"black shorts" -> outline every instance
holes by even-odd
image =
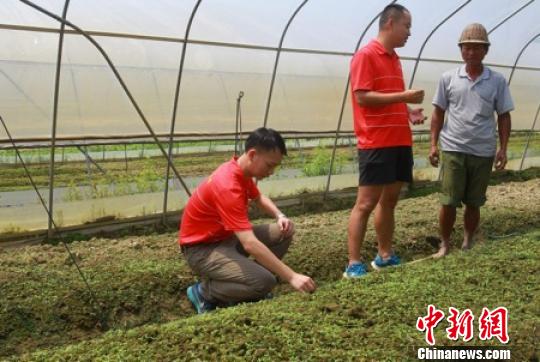
[[[412,147],[408,146],[398,146],[396,147],[380,148],[374,149],[358,150],[359,170],[359,185],[376,185],[389,184],[398,181],[410,183],[412,180],[412,172],[413,162]]]

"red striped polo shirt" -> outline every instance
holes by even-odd
[[[403,92],[405,88],[400,60],[395,50],[390,55],[378,40],[374,39],[352,57],[350,72],[354,123],[354,127],[358,142],[358,149],[369,149],[412,145],[412,136],[408,118],[408,112],[406,103],[395,103],[382,106],[372,107],[361,106],[355,101],[354,91],[360,90],[386,93]]]

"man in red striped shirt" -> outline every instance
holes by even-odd
[[[425,118],[421,109],[410,110],[406,103],[422,103],[424,96],[424,90],[405,90],[400,60],[394,49],[404,46],[410,34],[411,16],[406,8],[398,4],[391,4],[384,9],[380,16],[378,36],[355,54],[351,62],[350,74],[355,134],[358,140],[359,176],[359,185],[356,202],[350,216],[348,232],[349,263],[343,275],[346,279],[366,275],[367,269],[360,255],[360,250],[363,243],[370,214],[375,210],[375,226],[378,242],[378,254],[371,264],[374,269],[400,264],[400,258],[392,251],[392,241],[394,229],[394,210],[397,203],[402,185],[412,181],[412,136],[409,122],[416,124],[423,123]]]
[[[199,185],[190,198],[184,210],[180,227],[179,244],[190,267],[201,277],[202,281],[187,288],[187,295],[199,314],[212,310],[217,306],[225,306],[247,301],[255,301],[265,298],[277,282],[274,273],[300,292],[313,292],[317,287],[310,277],[295,272],[280,260],[287,253],[294,231],[294,224],[277,207],[269,198],[261,194],[253,179],[262,179],[271,175],[287,153],[284,141],[279,133],[272,129],[260,128],[252,132],[246,140],[244,153],[221,165],[206,179]],[[248,218],[248,202],[252,201],[263,211],[276,219],[276,223],[252,226]]]

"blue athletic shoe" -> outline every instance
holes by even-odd
[[[380,255],[377,255],[375,259],[372,261],[371,265],[375,270],[379,270],[386,267],[392,266],[396,266],[401,264],[400,258],[396,255],[392,254],[393,255],[389,258],[385,260],[382,259]]]
[[[349,279],[352,278],[358,278],[363,276],[367,274],[367,269],[364,263],[354,263],[346,267],[344,274],[343,272],[343,278]]]
[[[205,300],[202,296],[200,292],[200,283],[197,283],[187,288],[187,295],[192,304],[196,310],[198,314],[202,314],[213,310],[217,307],[215,305]]]

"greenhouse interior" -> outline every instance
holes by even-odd
[[[483,64],[505,77],[514,103],[507,169],[493,172],[486,205],[482,210],[482,246],[467,253],[453,252],[441,261],[426,261],[375,275],[363,286],[340,280],[347,257],[347,224],[359,183],[359,165],[349,71],[352,56],[378,35],[380,13],[390,1],[318,0],[156,0],[151,2],[120,0],[3,0],[0,4],[0,284],[0,359],[29,360],[416,360],[414,347],[424,344],[423,335],[413,326],[433,300],[443,307],[471,308],[479,316],[482,307],[508,306],[510,343],[502,346],[495,341],[453,344],[439,327],[436,340],[446,346],[478,346],[510,349],[517,360],[538,360],[539,292],[540,186],[540,0],[400,0],[411,15],[412,25],[407,43],[398,49],[406,89],[424,89],[425,95],[420,107],[427,118],[423,124],[411,126],[413,138],[413,182],[404,190],[396,211],[395,247],[406,261],[425,260],[435,249],[426,239],[438,233],[438,195],[442,169],[429,163],[432,102],[442,73],[463,65],[458,40],[464,27],[479,22],[487,29],[490,45]],[[313,295],[299,295],[282,282],[273,300],[224,308],[198,320],[185,294],[195,277],[178,251],[178,228],[183,209],[197,186],[221,164],[244,152],[246,137],[259,126],[275,129],[283,136],[288,153],[273,175],[256,183],[296,224],[295,242],[285,260],[296,270],[311,275],[320,287]],[[364,247],[371,255],[376,253],[375,231],[370,223]],[[464,234],[459,209],[455,240]],[[385,295],[385,282],[398,294]]]

